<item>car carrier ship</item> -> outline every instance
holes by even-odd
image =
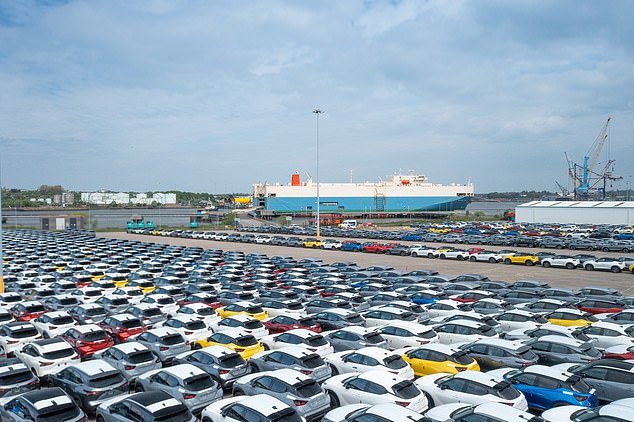
[[[472,183],[443,185],[430,183],[425,175],[407,174],[409,175],[395,174],[375,183],[320,183],[320,211],[327,213],[397,213],[436,212],[464,210],[473,197],[474,189]],[[317,184],[310,178],[305,182],[301,182],[299,173],[294,173],[289,184],[279,184],[259,183],[253,185],[253,204],[265,214],[285,214],[310,213],[317,208]]]

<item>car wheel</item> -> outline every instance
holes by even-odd
[[[477,260],[478,259],[474,256],[470,256],[472,257],[469,257],[469,261],[472,262],[476,262]]]
[[[433,398],[428,393],[424,392],[424,396],[426,399],[428,403],[428,409],[435,407],[435,404]]]
[[[440,254],[439,258],[442,259],[446,259],[446,256],[444,254]]]
[[[332,365],[330,365],[331,372],[331,376],[335,376],[339,375],[339,371]]]
[[[569,249],[574,250],[577,248],[573,245],[571,245],[570,244]]]
[[[543,262],[542,265],[544,268],[548,268],[551,267],[551,263],[547,261],[545,262]]]
[[[525,263],[526,266],[533,266],[534,264],[534,262],[529,260],[528,259]]]
[[[407,255],[406,251],[403,251],[399,254],[402,256],[406,256]]]
[[[621,272],[621,269],[617,266],[613,266],[611,269],[611,270],[613,273],[617,273]]]
[[[557,244],[556,249],[563,249],[563,245],[558,245]]]
[[[340,407],[340,402],[339,400],[335,394],[331,392],[328,392],[328,396],[329,394],[331,408],[334,409]]]
[[[97,422],[104,422],[104,418],[100,415],[98,415],[96,419]]]
[[[426,256],[429,258],[434,258],[434,255],[431,253],[430,253]]]
[[[575,269],[575,265],[571,263],[567,263],[566,266],[567,269]]]
[[[594,269],[593,265],[589,264],[588,263],[585,267],[584,266],[585,270],[589,271],[593,271]]]
[[[592,246],[589,246],[588,249],[589,251],[593,251],[596,249]]]
[[[211,419],[210,419],[207,417],[203,417],[201,422],[212,422]]]
[[[418,257],[418,254],[416,252],[412,252],[411,256],[416,257]]]

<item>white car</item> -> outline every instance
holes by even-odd
[[[386,403],[382,404],[371,405],[363,404],[356,404],[344,406],[332,410],[325,415],[321,422],[346,422],[352,420],[358,421],[366,419],[372,421],[378,421],[385,420],[385,416],[389,415],[390,422],[421,422],[425,420],[421,414],[393,403]]]
[[[535,313],[519,309],[513,309],[496,316],[495,318],[500,324],[501,331],[508,332],[513,330],[534,328],[549,322],[542,315]]]
[[[570,269],[574,269],[581,265],[580,259],[571,256],[565,255],[554,255],[542,257],[540,261],[542,266],[546,268],[553,267],[560,267]]]
[[[365,327],[376,327],[384,325],[394,321],[407,321],[414,322],[417,320],[417,316],[410,311],[394,307],[381,307],[381,308],[368,311],[363,314],[365,321]]]
[[[430,397],[430,406],[442,405],[456,402],[474,405],[491,402],[497,402],[525,411],[529,408],[525,396],[508,382],[502,379],[482,372],[468,370],[452,375],[440,373],[423,376],[415,381],[415,385]]]
[[[334,349],[322,335],[306,329],[293,329],[282,333],[266,336],[260,339],[264,347],[264,348],[269,350],[280,349],[292,345],[305,348],[310,351],[316,353],[322,357],[322,358],[334,352]]]
[[[206,422],[243,422],[253,420],[262,421],[275,420],[306,421],[298,415],[296,410],[278,399],[267,394],[259,394],[254,396],[236,396],[219,400],[205,407],[202,412],[201,419]],[[252,419],[246,418],[250,414]]]
[[[451,249],[451,250],[440,252],[438,257],[441,259],[453,259],[462,261],[467,259],[469,254],[466,250],[458,249]]]
[[[174,315],[178,311],[180,307],[174,299],[174,298],[166,294],[157,293],[155,294],[150,294],[144,297],[141,301],[141,303],[147,303],[159,307],[164,314],[170,315]]]
[[[75,351],[71,345],[63,340],[54,338],[44,339],[34,341],[23,346],[22,348],[15,351],[15,356],[19,359],[37,376],[41,378],[57,372],[70,365],[78,364],[81,360],[80,357]]]
[[[85,288],[73,290],[70,294],[76,297],[84,303],[92,303],[99,299],[104,293],[101,289],[94,287],[85,287]]]
[[[256,244],[269,244],[271,241],[271,237],[262,235],[257,235],[254,240]]]
[[[503,254],[496,251],[490,251],[482,250],[482,251],[469,255],[468,259],[472,262],[482,262],[497,263],[501,262],[503,258]]]
[[[0,326],[0,350],[4,350],[4,353],[9,354],[20,348],[24,345],[41,337],[41,335],[35,327],[29,322],[13,322]]]
[[[156,328],[161,327],[169,327],[174,329],[180,333],[189,343],[208,337],[214,333],[204,322],[192,315],[176,314],[175,316],[155,325]]]
[[[342,245],[342,242],[338,240],[334,239],[327,239],[323,241],[322,249],[326,249],[335,250],[341,249]]]
[[[53,312],[48,312],[31,321],[33,325],[44,338],[53,338],[66,332],[69,328],[79,324],[65,311],[57,311]]]
[[[416,412],[422,413],[429,407],[428,402],[424,394],[415,386],[413,382],[394,375],[388,374],[384,371],[371,371],[359,374],[345,374],[332,377],[323,383],[322,387],[330,397],[332,409],[347,405],[363,403],[372,405],[376,404],[395,403]]]
[[[295,300],[263,299],[262,302],[261,307],[269,316],[271,318],[281,315],[290,316],[295,316],[297,317],[305,315],[304,308],[299,300]]]
[[[625,262],[620,261],[616,258],[605,257],[592,260],[588,260],[583,263],[583,268],[588,271],[599,270],[604,270],[611,271],[617,273],[622,271],[627,268]]]
[[[487,324],[469,320],[452,320],[454,321],[447,322],[435,327],[435,330],[438,334],[439,343],[449,345],[456,345],[473,342],[485,338],[497,338],[498,335],[494,328]]]
[[[235,315],[218,321],[211,324],[210,327],[214,332],[220,332],[228,329],[239,328],[259,339],[270,334],[269,332],[260,320],[247,315]]]
[[[476,405],[470,405],[459,403],[448,404],[435,407],[424,414],[431,422],[442,422],[459,420],[468,421],[493,421],[516,422],[538,422],[539,420],[535,416],[528,412],[520,410],[504,404],[493,402]]]
[[[388,346],[391,350],[400,349],[410,347],[417,347],[424,344],[434,343],[438,342],[438,336],[432,327],[413,322],[398,321],[382,326],[377,331],[386,339]]]
[[[330,354],[323,359],[331,368],[333,375],[355,372],[360,373],[371,371],[382,370],[396,375],[402,378],[412,380],[414,379],[414,370],[402,359],[401,355],[376,347],[366,347],[356,350],[346,351]]]
[[[579,329],[582,333],[594,340],[597,348],[604,349],[620,345],[629,346],[634,346],[634,339],[632,336],[634,329],[630,327],[608,322],[600,321],[588,326]]]
[[[414,257],[418,257],[437,258],[439,257],[440,253],[438,250],[430,247],[422,246],[418,246],[420,247],[411,247],[410,250],[410,255]]]
[[[117,297],[123,297],[127,299],[130,304],[136,304],[140,303],[145,296],[141,288],[136,286],[129,286],[131,287],[125,286],[127,287],[122,287],[115,290],[112,294],[112,296]]]
[[[428,305],[424,305],[423,308],[425,310],[424,315],[427,318],[431,319],[440,317],[444,317],[453,315],[457,312],[465,311],[463,310],[470,308],[470,305],[461,303],[450,299],[443,299]]]
[[[541,415],[545,422],[566,422],[589,421],[634,421],[634,409],[630,407],[617,405],[613,403],[591,409],[580,406],[562,406],[546,410]]]

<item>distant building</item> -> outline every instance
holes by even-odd
[[[624,225],[634,225],[634,201],[534,201],[516,206],[515,210],[516,216],[514,221],[523,223],[568,224],[601,224]]]
[[[113,203],[120,205],[127,205],[131,204],[136,205],[150,205],[155,202],[162,205],[176,204],[176,193],[155,193],[151,194],[141,193],[132,194],[121,192],[114,192],[101,191],[97,192],[81,192],[81,200],[84,202],[95,205],[109,205]]]

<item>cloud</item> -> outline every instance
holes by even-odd
[[[304,3],[271,0],[251,3],[195,0],[143,2],[105,1],[0,1],[0,148],[5,182],[21,188],[56,182],[71,188],[149,190],[159,186],[203,191],[214,190],[248,191],[255,180],[286,181],[293,170],[315,174],[315,106],[327,110],[321,121],[321,174],[325,181],[346,181],[352,168],[356,180],[375,180],[398,169],[417,169],[436,183],[463,182],[471,177],[478,191],[553,188],[553,180],[565,180],[564,150],[580,161],[607,117],[612,114],[611,149],[619,175],[633,175],[631,134],[634,130],[634,106],[631,95],[634,78],[632,6],[631,1],[612,1],[609,7],[595,2],[562,0],[555,2],[371,1]]]

